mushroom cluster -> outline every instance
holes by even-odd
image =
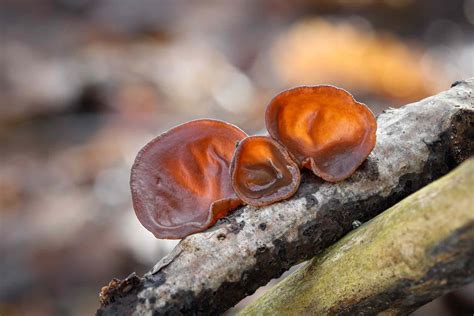
[[[376,139],[376,119],[367,106],[358,102],[345,90],[332,86],[315,86],[311,87],[299,87],[282,92],[271,101],[266,110],[265,121],[269,136],[248,136],[236,126],[220,121],[205,119],[188,122],[171,129],[149,142],[137,155],[131,174],[131,186],[133,206],[139,221],[158,238],[175,239],[183,238],[190,234],[203,231],[244,203],[254,206],[264,206],[289,198],[298,190],[301,178],[300,169],[307,168],[326,181],[333,182],[341,181],[352,175],[374,148]]]

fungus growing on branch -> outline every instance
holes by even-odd
[[[264,206],[291,197],[297,190],[300,183],[300,173],[298,165],[291,158],[286,149],[274,140],[268,137],[262,136],[251,136],[240,142],[234,155],[231,166],[231,175],[233,188],[238,196],[246,203],[253,206]]]
[[[175,127],[152,140],[139,151],[132,169],[130,183],[134,210],[141,224],[158,238],[175,239],[183,238],[190,234],[202,231],[211,226],[218,220],[243,203],[237,196],[232,188],[229,169],[236,143],[247,136],[243,131],[233,125],[219,121],[204,119],[189,122]]]
[[[313,87],[299,87],[282,92],[271,101],[267,108],[265,116],[266,126],[271,136],[285,146],[288,151],[292,154],[301,168],[305,167],[311,170],[326,181],[335,182],[348,178],[362,163],[374,148],[376,140],[376,121],[374,115],[367,106],[354,100],[351,94],[344,90],[333,86],[315,86]]]

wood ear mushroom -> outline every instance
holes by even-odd
[[[243,131],[232,125],[224,122],[204,119],[189,122],[178,126],[166,132],[149,142],[138,154],[132,169],[130,182],[134,209],[140,223],[158,238],[173,239],[180,239],[190,234],[202,231],[213,225],[217,221],[242,204],[232,188],[229,169],[235,148],[235,143],[243,139],[247,136]]]
[[[367,106],[354,100],[353,96],[344,90],[333,86],[315,86],[313,87],[300,87],[288,90],[279,94],[271,101],[266,110],[265,119],[267,129],[272,138],[283,144],[295,158],[300,167],[310,169],[318,176],[327,181],[336,182],[346,179],[360,166],[374,148],[376,141],[376,120],[373,114]]]
[[[289,198],[297,191],[301,181],[300,168],[307,168],[326,181],[335,182],[348,178],[363,162],[375,146],[377,129],[375,117],[366,105],[358,102],[347,91],[331,86],[298,87],[281,93],[268,104],[265,116],[266,126],[271,137],[263,136],[248,137],[242,130],[226,122],[205,119],[192,121],[173,128],[149,142],[138,154],[132,169],[130,182],[134,210],[141,224],[158,238],[173,239],[183,238],[190,234],[200,232],[214,225],[216,221],[244,203],[254,206],[264,206]]]
[[[285,148],[269,137],[261,136],[251,136],[240,142],[234,155],[231,166],[231,178],[233,187],[237,195],[246,203],[253,206],[262,206],[271,204],[288,198],[296,192],[300,183],[300,173],[298,165],[292,160]]]

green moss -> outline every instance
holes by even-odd
[[[381,293],[390,288],[400,280],[415,280],[420,278],[435,264],[444,258],[433,256],[430,251],[462,226],[474,220],[474,196],[471,191],[474,187],[474,162],[472,158],[446,176],[425,187],[347,235],[319,256],[314,258],[304,267],[281,282],[258,300],[243,310],[239,315],[271,315],[280,314],[285,315],[326,313],[341,302],[348,304],[362,300],[376,293]]]

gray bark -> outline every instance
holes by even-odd
[[[301,187],[295,196],[288,200],[261,208],[243,207],[205,232],[189,236],[181,241],[174,250],[143,277],[132,275],[123,281],[115,280],[101,290],[101,305],[97,315],[214,314],[223,312],[270,280],[279,276],[292,265],[311,258],[352,230],[354,221],[365,222],[391,206],[413,192],[445,174],[474,153],[474,78],[454,84],[448,91],[398,109],[387,110],[378,117],[377,145],[365,163],[348,180],[335,184],[325,182],[308,172],[303,173]]]
[[[472,191],[474,187],[474,159],[469,159],[453,171],[406,198],[356,230],[351,232],[312,260],[302,268],[289,276],[258,299],[245,307],[237,316],[315,315],[406,315],[435,298],[474,281],[474,196]]]

